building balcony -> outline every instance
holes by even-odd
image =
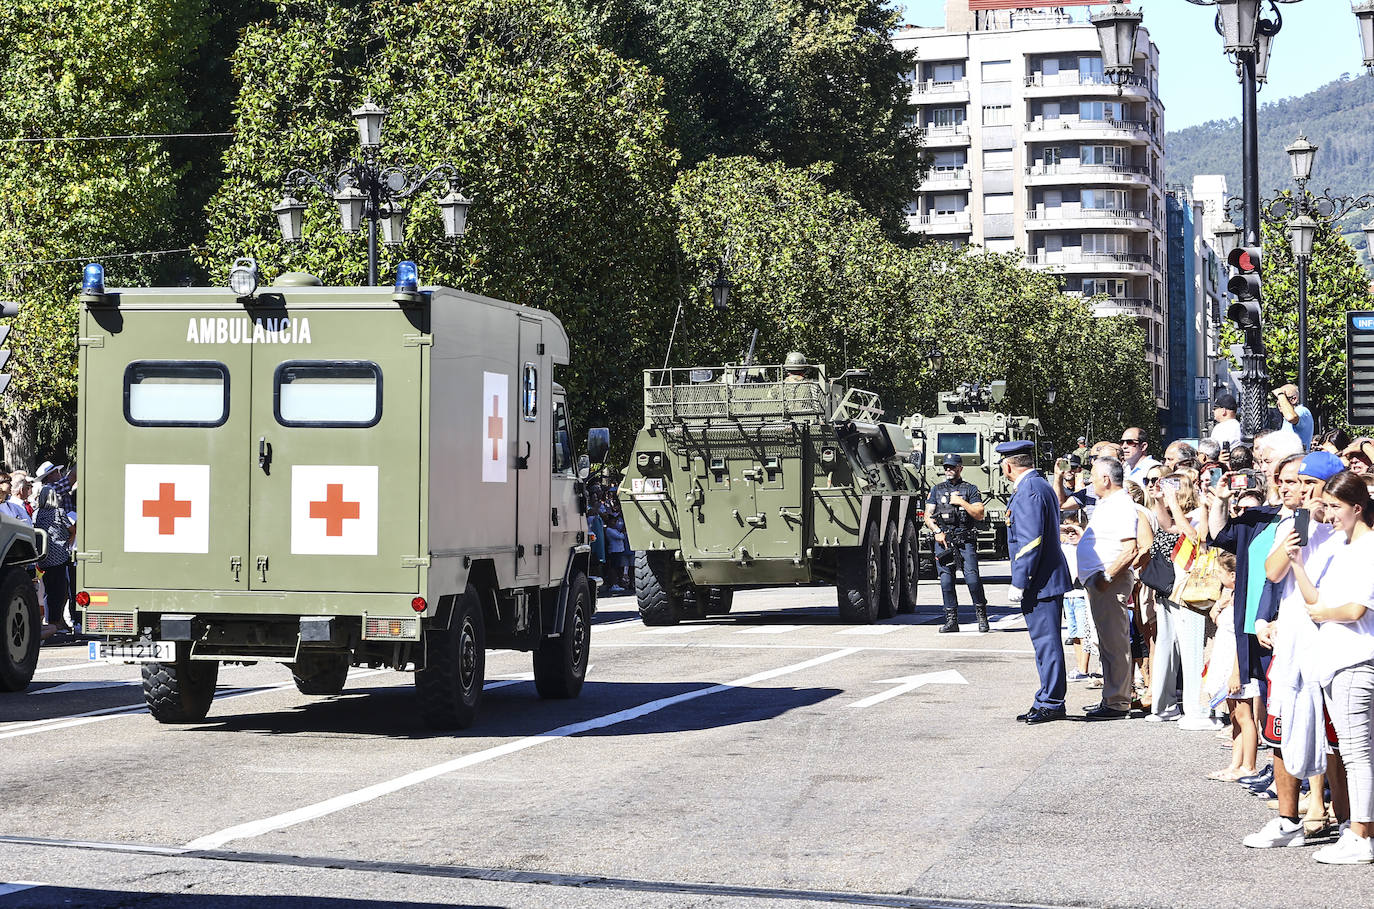
[[[1081,185],[1089,184],[1149,186],[1156,182],[1149,167],[1134,165],[1108,165],[1085,164],[1075,161],[1060,164],[1028,166],[1025,171],[1027,185],[1060,185],[1064,184]]]
[[[933,168],[917,189],[921,192],[930,192],[939,191],[944,192],[966,190],[971,189],[971,174],[969,168],[965,166]]]
[[[1054,119],[1037,119],[1026,123],[1026,140],[1034,142],[1059,141],[1067,140],[1077,142],[1099,139],[1106,141],[1145,144],[1158,141],[1147,122],[1130,120],[1081,120],[1076,117],[1063,117]]]
[[[911,83],[910,104],[942,105],[967,103],[971,100],[968,79],[949,81],[915,81]]]
[[[1150,212],[1141,210],[1103,209],[1088,209],[1066,206],[1059,206],[1053,208],[1028,210],[1025,216],[1027,230],[1062,230],[1079,229],[1100,230],[1104,229],[1151,230],[1155,225]]]
[[[1154,271],[1150,255],[1146,253],[1085,253],[1073,248],[1055,252],[1041,252],[1028,255],[1025,261],[1029,267],[1090,276],[1101,275],[1140,275],[1149,276]]]
[[[1033,98],[1099,96],[1118,95],[1117,87],[1103,75],[1080,75],[1075,72],[1048,75],[1036,72],[1025,78],[1025,96]],[[1132,76],[1121,88],[1120,96],[1124,99],[1147,100],[1154,98],[1148,79],[1142,76]]]
[[[1126,297],[1109,297],[1093,300],[1094,310],[1097,315],[1104,316],[1124,315],[1139,319],[1163,321],[1163,307],[1148,298]]]
[[[970,144],[970,136],[968,124],[959,124],[952,126],[924,126],[924,144],[927,149],[942,148],[964,147]]]
[[[965,211],[945,214],[912,214],[907,216],[908,229],[913,232],[931,235],[947,235],[968,234],[972,232],[970,212]]]

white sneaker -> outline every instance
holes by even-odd
[[[1147,721],[1156,723],[1167,722],[1178,720],[1182,713],[1181,708],[1176,705],[1173,705],[1159,712],[1152,712],[1146,718]]]
[[[1362,837],[1347,829],[1343,831],[1337,842],[1317,850],[1313,857],[1318,862],[1326,864],[1365,864],[1374,863],[1374,840]]]
[[[1077,670],[1073,670],[1068,672],[1066,677],[1069,682],[1086,681],[1092,677],[1087,673],[1078,672]]]
[[[1279,816],[1273,819],[1258,832],[1244,838],[1243,846],[1255,848],[1298,847],[1307,844],[1302,822],[1292,825]]]
[[[1184,716],[1179,722],[1178,729],[1188,731],[1212,731],[1222,729],[1224,724],[1212,717],[1200,716],[1188,717]]]

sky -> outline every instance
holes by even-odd
[[[1144,13],[1143,23],[1160,52],[1160,95],[1165,108],[1165,129],[1174,131],[1211,120],[1239,117],[1241,99],[1233,65],[1227,61],[1212,23],[1216,11],[1180,0],[1135,0],[1130,5]],[[1356,77],[1363,72],[1361,46],[1350,0],[1304,0],[1281,5],[1283,28],[1273,41],[1268,84],[1260,88],[1259,103],[1305,94],[1340,77],[1344,72]],[[895,5],[905,7],[905,21],[912,25],[943,26],[945,0],[895,0]]]

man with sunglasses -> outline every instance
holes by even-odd
[[[1160,462],[1148,455],[1148,445],[1142,429],[1134,426],[1124,431],[1120,440],[1122,465],[1126,473],[1126,479],[1143,486],[1145,477],[1152,467],[1158,466]]]

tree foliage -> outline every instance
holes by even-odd
[[[759,329],[757,361],[778,363],[791,348],[828,365],[832,375],[849,366],[870,369],[873,389],[882,392],[890,419],[915,412],[933,413],[938,392],[964,381],[1007,379],[1009,391],[1001,410],[1040,417],[1057,448],[1089,428],[1114,433],[1127,424],[1154,430],[1154,408],[1140,331],[1131,318],[1095,318],[1088,301],[1061,293],[1055,276],[1026,269],[1016,255],[961,251],[943,243],[907,249],[886,240],[876,221],[845,195],[825,188],[816,172],[746,158],[710,159],[681,175],[675,189],[687,295],[671,366],[737,361],[755,328]],[[727,248],[734,301],[726,312],[713,311],[707,289]],[[945,358],[940,374],[934,374],[926,355],[937,346]],[[1056,389],[1056,405],[1045,406],[1049,389]]]
[[[179,169],[163,141],[147,140],[63,142],[49,138],[180,131],[188,121],[182,61],[192,56],[204,36],[203,4],[194,0],[12,0],[0,6],[0,139],[44,139],[0,144],[0,291],[23,304],[10,338],[12,383],[4,398],[5,458],[12,463],[60,450],[74,437],[77,309],[71,287],[83,261],[105,259],[111,285],[155,283],[163,263],[151,258],[113,258],[119,254],[163,248],[173,237]]]
[[[665,102],[680,151],[689,167],[709,157],[749,156],[799,167],[828,162],[822,182],[853,197],[892,234],[904,228],[903,213],[926,169],[919,131],[912,123],[907,76],[915,67],[914,53],[896,50],[890,40],[901,16],[883,0],[679,0],[670,4],[650,0],[564,0],[580,16],[595,39],[627,57],[641,61],[665,80]]]
[[[235,256],[254,255],[267,271],[309,270],[328,284],[365,284],[366,241],[340,232],[335,204],[310,190],[304,243],[283,244],[271,211],[290,169],[300,166],[325,176],[357,152],[357,137],[348,111],[368,96],[389,109],[379,159],[430,167],[445,161],[456,165],[473,202],[466,235],[455,243],[444,242],[434,194],[419,194],[403,245],[382,250],[383,275],[404,258],[418,261],[423,279],[550,310],[562,319],[573,341],[572,366],[560,374],[585,417],[627,427],[639,414],[640,371],[671,320],[672,229],[669,195],[676,158],[666,141],[660,82],[637,65],[586,43],[563,15],[541,4],[514,0],[416,0],[409,2],[304,0],[282,3],[274,19],[246,29],[233,62],[243,86],[236,105],[237,134],[225,158],[226,178],[209,207],[213,258],[221,267]]]

